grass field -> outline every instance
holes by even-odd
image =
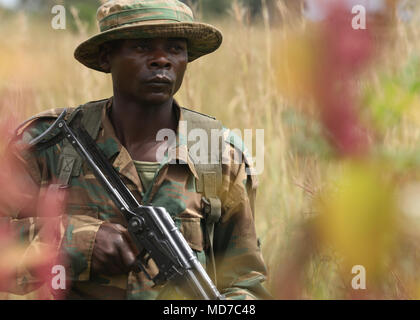
[[[328,245],[319,247],[311,236],[313,228],[311,221],[319,212],[318,195],[338,177],[346,165],[345,159],[338,157],[324,136],[322,123],[318,119],[316,110],[307,108],[305,100],[288,100],[276,81],[276,66],[274,62],[279,48],[289,31],[303,30],[310,25],[304,19],[287,17],[287,23],[280,28],[264,23],[249,24],[241,8],[237,7],[232,10],[230,17],[221,21],[210,21],[221,29],[224,35],[224,42],[220,50],[191,64],[177,99],[182,105],[218,117],[229,128],[265,129],[265,153],[264,172],[259,177],[256,223],[269,273],[268,285],[276,298],[324,299],[360,297],[348,291],[352,275],[349,270],[341,274],[341,258]],[[397,224],[375,230],[376,223],[370,230],[389,232],[401,224],[405,227],[398,230],[397,245],[390,255],[398,261],[385,262],[387,272],[382,273],[375,292],[362,297],[420,298],[420,283],[418,277],[418,214],[420,206],[416,198],[420,189],[418,184],[420,159],[419,139],[420,131],[420,107],[418,94],[419,50],[418,24],[414,18],[410,23],[396,25],[396,35],[385,47],[386,51],[367,72],[360,74],[356,80],[364,104],[361,114],[376,127],[374,160],[379,159],[381,164],[378,176],[390,175],[398,191],[402,190],[403,206],[406,210],[398,210]],[[10,121],[10,115],[20,121],[45,109],[78,105],[91,100],[98,100],[113,95],[109,76],[88,69],[76,62],[73,57],[74,48],[89,35],[81,28],[78,33],[65,30],[52,30],[49,20],[33,22],[23,13],[10,17],[2,17],[0,12],[0,121]],[[349,197],[358,202],[357,193]],[[360,197],[376,196],[362,193]],[[379,234],[370,234],[372,240]],[[291,61],[291,73],[294,66]]]

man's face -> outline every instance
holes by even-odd
[[[146,104],[155,105],[163,103],[171,99],[181,86],[188,62],[187,43],[185,39],[157,38],[155,39],[148,39],[126,40],[121,41],[108,56],[109,67],[112,74],[114,89],[121,94]]]

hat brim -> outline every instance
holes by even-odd
[[[106,31],[92,37],[78,46],[75,51],[74,56],[77,60],[89,68],[106,73],[101,67],[99,61],[99,55],[101,47],[104,43],[114,40],[129,39],[152,38],[183,38],[187,39],[188,55],[188,61],[190,62],[202,56],[213,52],[219,48],[223,39],[221,32],[214,27],[204,23],[198,23],[194,22],[188,23],[149,23],[147,24],[135,24],[126,25]]]

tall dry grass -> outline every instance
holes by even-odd
[[[294,272],[295,265],[287,263],[296,250],[296,239],[309,240],[300,234],[302,224],[316,214],[313,200],[318,191],[324,187],[326,174],[330,167],[330,150],[322,135],[321,127],[316,118],[300,111],[305,102],[290,104],[279,91],[276,82],[273,58],[276,54],[276,45],[286,34],[286,29],[303,30],[308,23],[301,17],[289,16],[287,8],[278,6],[284,23],[280,28],[269,24],[266,9],[260,22],[251,24],[247,18],[247,11],[234,1],[229,18],[221,21],[210,21],[221,29],[224,35],[224,43],[217,52],[190,64],[182,88],[176,97],[182,105],[218,117],[227,127],[243,129],[265,129],[265,155],[264,172],[260,175],[256,211],[256,224],[269,274],[267,285],[275,295],[279,285],[277,281],[280,272]],[[25,13],[21,12],[15,16],[0,16],[0,119],[9,119],[10,115],[22,120],[45,109],[69,106],[76,106],[91,100],[97,100],[112,96],[110,76],[87,69],[72,58],[75,47],[89,36],[82,26],[77,34],[66,30],[53,30],[48,19],[33,24]],[[297,293],[291,296],[295,298],[343,298],[342,290],[346,285],[337,273],[337,260],[334,255],[318,254],[314,250],[301,275],[297,275],[300,287],[296,289],[293,283],[283,282]],[[377,72],[369,75],[378,93],[382,89],[380,81],[382,73],[399,68],[407,58],[418,51],[420,43],[415,22],[398,26],[398,36],[390,45],[393,49],[377,68]],[[385,130],[383,141],[391,150],[405,145],[415,151],[420,131],[416,119],[420,119],[420,108],[404,115],[401,122]]]

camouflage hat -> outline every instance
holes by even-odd
[[[188,45],[188,58],[189,62],[214,51],[222,44],[222,36],[221,32],[209,24],[195,22],[191,9],[183,3],[177,0],[111,0],[102,5],[98,10],[97,17],[100,33],[96,35],[79,45],[74,54],[76,59],[87,67],[104,72],[99,63],[99,53],[101,45],[109,41],[123,39],[152,38],[186,38]]]

